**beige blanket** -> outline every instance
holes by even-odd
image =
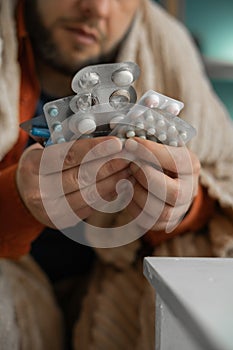
[[[181,116],[197,128],[198,136],[188,145],[199,157],[202,165],[200,181],[208,190],[211,197],[218,199],[219,210],[209,224],[208,232],[189,233],[166,242],[155,248],[154,254],[160,256],[233,256],[233,221],[232,217],[233,199],[233,147],[232,128],[224,108],[214,94],[208,80],[202,77],[203,69],[202,62],[190,43],[190,39],[185,30],[162,10],[146,0],[142,0],[142,5],[131,32],[119,56],[117,61],[130,60],[137,62],[141,69],[141,75],[136,85],[139,96],[149,89],[153,89],[182,101],[186,104]],[[74,346],[76,350],[119,349],[133,349],[148,350],[153,349],[153,293],[142,275],[140,259],[135,258],[141,242],[137,241],[127,246],[111,249],[97,249],[100,258],[90,282],[89,292],[84,302],[83,311],[74,331]],[[14,0],[0,0],[0,151],[0,160],[17,140],[18,128],[18,111],[19,72],[16,61],[17,49],[13,19],[13,10]],[[30,320],[35,319],[39,308],[44,310],[37,321],[41,324],[47,320],[49,312],[53,321],[57,310],[51,300],[51,310],[38,297],[36,301],[28,284],[22,286],[31,297],[20,298],[13,282],[18,280],[18,271],[10,261],[2,260],[2,265],[7,273],[3,277],[11,282],[12,303],[16,305],[15,311],[18,329],[12,313],[9,313],[9,327],[15,330],[12,343],[17,342],[18,332],[22,333],[21,337],[30,345],[33,341],[33,331],[27,332],[26,321],[30,330],[33,326]],[[23,307],[19,301],[28,305],[32,314],[25,322]],[[30,278],[27,272],[31,263],[29,259],[18,267]],[[105,222],[105,215],[92,217],[92,222]],[[0,285],[0,300],[10,294]],[[51,298],[49,287],[41,281],[42,290]],[[36,338],[39,343],[33,349],[50,349],[50,345],[42,347],[40,343],[41,339]],[[121,217],[113,219],[117,222],[123,221]],[[23,350],[31,348],[21,344]],[[0,329],[4,324],[0,317]],[[4,349],[11,349],[10,345]]]

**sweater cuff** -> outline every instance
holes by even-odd
[[[41,232],[43,230],[44,226],[33,217],[24,204],[21,199],[16,184],[16,177],[17,163],[1,171],[0,172],[0,186],[1,190],[0,195],[0,202],[2,203],[0,213],[0,224],[1,228],[0,233],[0,257],[11,258],[17,258],[28,253],[30,249],[31,243]]]
[[[206,189],[199,184],[198,192],[193,202],[191,207],[181,222],[172,232],[168,233],[164,231],[154,231],[150,230],[143,236],[143,240],[147,243],[152,246],[156,246],[162,242],[172,238],[175,236],[191,231],[197,231],[204,227],[213,213],[215,205],[215,200],[209,197]]]

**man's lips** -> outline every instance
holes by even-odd
[[[66,28],[65,29],[71,33],[80,44],[88,45],[99,41],[100,37],[98,31],[94,30],[84,26],[66,26]]]

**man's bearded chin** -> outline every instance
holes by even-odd
[[[78,59],[71,62],[67,58],[63,58],[62,55],[59,50],[53,42],[49,37],[49,33],[44,29],[36,32],[31,38],[33,48],[35,55],[35,57],[48,66],[61,73],[68,76],[72,76],[79,70],[84,67],[89,65],[93,65],[103,63],[109,63],[114,62],[120,45],[117,45],[107,53],[96,56],[90,57],[86,59]],[[80,48],[81,53],[82,48]]]
[[[115,61],[119,49],[119,45],[118,45],[108,52],[104,54],[100,54],[100,55],[87,58],[82,60],[80,59],[75,62],[74,59],[72,63],[66,61],[65,59],[63,60],[61,55],[55,45],[49,44],[47,39],[47,43],[45,45],[45,41],[40,45],[38,42],[34,49],[35,52],[38,58],[48,66],[61,73],[68,76],[72,76],[79,70],[89,65],[93,65],[107,63],[111,63]]]

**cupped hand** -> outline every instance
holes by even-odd
[[[135,180],[134,191],[133,197],[127,209],[134,219],[141,213],[139,225],[154,230],[164,230],[169,233],[175,228],[182,219],[190,207],[197,192],[199,179],[200,163],[196,155],[185,147],[172,147],[139,138],[126,140],[125,149],[135,155],[135,160],[129,166]]]
[[[20,160],[17,172],[16,180],[18,189],[22,200],[33,216],[40,222],[47,226],[54,227],[57,219],[61,221],[64,228],[69,227],[71,224],[65,203],[68,203],[69,210],[71,210],[82,220],[88,218],[93,212],[92,204],[98,205],[100,197],[105,200],[110,200],[116,196],[116,184],[122,179],[129,178],[130,174],[129,169],[129,161],[116,156],[122,151],[122,144],[120,140],[114,137],[102,137],[100,138],[83,139],[72,142],[54,145],[44,148],[37,144],[34,145],[25,150]]]

